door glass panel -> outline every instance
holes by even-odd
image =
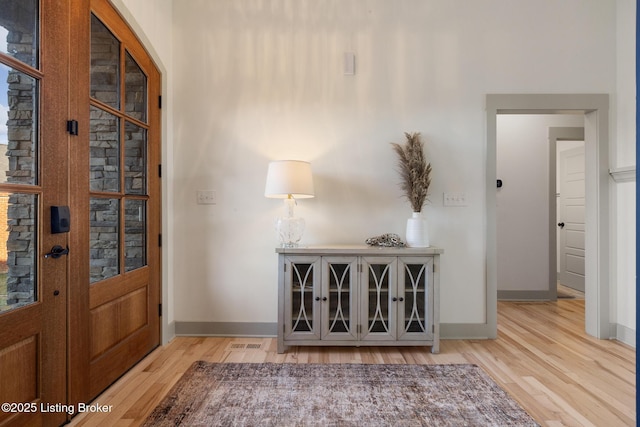
[[[120,220],[119,203],[119,199],[99,198],[92,197],[90,200],[90,282],[93,283],[118,275],[119,271],[119,226]]]
[[[116,38],[99,19],[92,15],[91,20],[91,93],[91,97],[108,105],[119,110],[120,102],[119,90],[120,84],[120,43]]]
[[[405,286],[404,293],[405,315],[404,324],[405,332],[426,332],[426,301],[425,301],[427,285],[427,273],[425,264],[405,264],[404,279]]]
[[[126,122],[125,129],[125,193],[140,195],[146,194],[146,152],[147,142],[146,140],[147,134],[146,130],[130,122]]]
[[[378,332],[389,333],[389,283],[389,264],[369,264],[368,268],[369,272],[368,277],[368,332]]]
[[[10,193],[0,193],[0,240],[6,243],[0,245],[0,312],[23,306],[36,301],[37,294],[36,277],[36,261],[37,211],[37,196],[32,194]]]
[[[309,332],[313,331],[313,284],[314,264],[304,263],[291,263],[292,285],[292,293],[291,297],[292,305],[292,318],[291,322],[292,331],[297,332]]]
[[[146,265],[146,202],[142,200],[125,200],[125,271],[131,271]]]
[[[35,68],[38,66],[38,34],[37,30],[38,26],[38,0],[2,0],[0,3],[0,52],[7,54],[18,60]]]
[[[25,74],[0,64],[0,183],[23,184],[36,185],[36,173],[37,109],[37,80]]]
[[[90,116],[90,187],[92,191],[114,192],[118,192],[120,187],[120,170],[119,166],[120,160],[120,143],[119,118],[108,112],[92,106]]]
[[[329,265],[329,332],[345,333],[350,331],[350,264],[346,263],[345,264],[333,263]]]
[[[131,117],[146,123],[147,102],[146,92],[147,82],[146,76],[141,69],[127,51],[125,58],[125,112]]]

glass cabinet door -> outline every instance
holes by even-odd
[[[298,339],[303,340],[320,339],[320,313],[321,293],[319,280],[320,276],[320,257],[288,257],[285,262],[285,339]]]
[[[361,311],[362,319],[361,340],[395,340],[396,334],[396,319],[397,307],[396,286],[396,273],[397,263],[396,258],[388,257],[365,257],[362,264],[361,289]]]
[[[357,325],[355,313],[357,313],[356,303],[357,265],[355,257],[324,257],[323,262],[323,271],[322,316],[323,320],[322,331],[322,339],[345,340],[352,340],[357,338]]]
[[[398,287],[398,326],[398,339],[433,339],[433,314],[430,309],[433,292],[432,276],[433,272],[433,258],[401,258],[399,262]]]

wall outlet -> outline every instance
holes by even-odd
[[[468,206],[467,202],[466,193],[462,192],[453,192],[449,193],[444,193],[444,206],[454,206],[458,207],[463,206]]]
[[[216,204],[216,192],[213,190],[199,190],[196,192],[197,200],[197,204],[203,205],[210,204]]]

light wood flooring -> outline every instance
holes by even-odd
[[[560,300],[556,302],[533,303],[499,302],[499,337],[495,340],[442,340],[440,354],[432,355],[427,348],[396,348],[374,347],[346,348],[292,348],[283,355],[276,354],[276,340],[271,338],[238,338],[178,337],[165,347],[156,350],[95,400],[102,405],[113,405],[109,414],[83,414],[73,419],[71,426],[138,426],[195,360],[216,362],[337,363],[397,363],[402,364],[473,363],[480,366],[513,397],[543,426],[635,426],[635,349],[616,341],[598,340],[584,334],[584,300]]]
[[[557,286],[557,290],[558,298],[563,298],[561,297],[572,299],[585,299],[585,296],[584,292],[579,291],[558,283]]]

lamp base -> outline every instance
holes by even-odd
[[[277,219],[275,224],[279,239],[283,248],[294,248],[298,247],[298,243],[302,237],[305,226],[305,221],[303,218],[293,217],[281,217]]]

